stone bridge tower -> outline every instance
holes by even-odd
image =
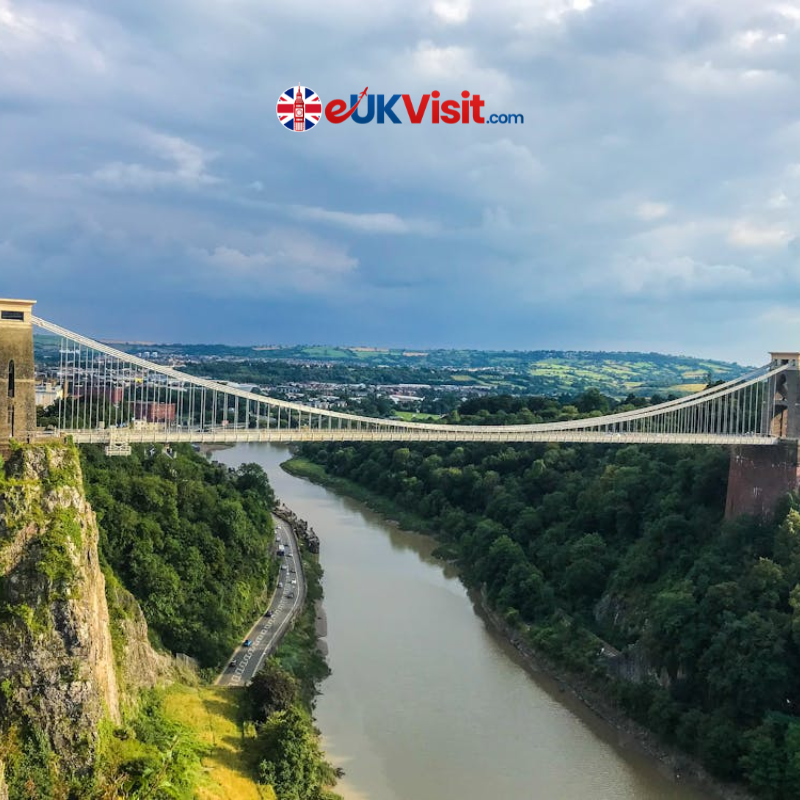
[[[25,442],[36,430],[35,373],[33,344],[32,311],[35,300],[0,299],[0,446],[6,445],[11,438]]]
[[[787,369],[769,381],[767,394],[763,410],[762,430],[783,440],[775,446],[762,446],[748,445],[735,447],[731,454],[726,506],[726,518],[732,518],[742,514],[767,515],[772,513],[778,500],[787,493],[800,490],[800,352],[772,352],[770,368],[788,365]]]

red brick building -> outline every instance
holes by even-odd
[[[174,403],[152,402],[149,401],[145,402],[137,402],[133,404],[133,408],[134,418],[152,423],[165,422],[174,422],[176,418],[176,406]]]

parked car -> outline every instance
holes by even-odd
[[[235,668],[237,665],[237,659],[232,659],[229,665],[230,668]]]
[[[286,595],[288,599],[293,599],[295,596],[293,592],[291,592]]]
[[[265,613],[266,618],[267,617],[272,617],[273,615],[273,611],[269,610]]]
[[[252,640],[248,639],[246,639],[243,644],[244,647],[251,647],[252,645]]]

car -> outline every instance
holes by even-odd
[[[290,573],[296,573],[296,570],[293,568],[289,568],[288,571]]]
[[[232,659],[229,665],[230,668],[235,668],[237,665],[237,659]]]
[[[297,581],[296,580],[292,580],[291,583],[292,586],[296,586],[297,585]]]
[[[247,639],[243,642],[243,646],[246,647],[251,647],[252,645],[252,640],[248,639]]]
[[[286,595],[288,599],[292,599],[295,597],[294,593],[291,592]]]
[[[281,582],[278,583],[278,588],[281,589],[283,588],[283,583]]]
[[[273,616],[273,612],[272,610],[268,610],[265,614],[266,617],[271,617]]]

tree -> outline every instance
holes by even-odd
[[[694,642],[697,608],[691,587],[687,582],[661,592],[655,597],[649,608],[649,626],[646,631],[644,639],[648,652],[659,666],[665,666],[673,677],[677,674],[680,666],[688,661],[689,657],[694,651]]]
[[[760,715],[763,710],[781,701],[787,695],[788,666],[785,657],[785,637],[772,619],[765,617],[752,610],[740,619],[729,619],[715,635],[709,647],[700,659],[698,665],[700,670],[706,674],[710,702],[717,705],[732,704],[740,716],[751,719]]]
[[[296,679],[288,672],[281,668],[278,662],[271,657],[254,677],[247,690],[248,698],[254,711],[256,720],[265,721],[272,713],[286,710],[294,703],[298,695],[298,685]]]
[[[784,734],[783,727],[775,719],[765,721],[762,725],[746,734],[743,738],[745,751],[740,760],[744,774],[749,784],[758,791],[759,795],[770,800],[783,800],[786,796],[786,754],[784,746]]]
[[[259,765],[260,781],[272,787],[280,800],[318,800],[323,796],[324,788],[332,783],[333,771],[324,760],[316,737],[306,716],[293,705],[286,710],[274,713],[263,727],[259,739],[267,756]]]
[[[253,463],[248,463],[240,466],[235,472],[234,482],[237,489],[241,492],[252,492],[258,496],[268,507],[272,508],[275,504],[275,496],[266,473],[260,465]]]

